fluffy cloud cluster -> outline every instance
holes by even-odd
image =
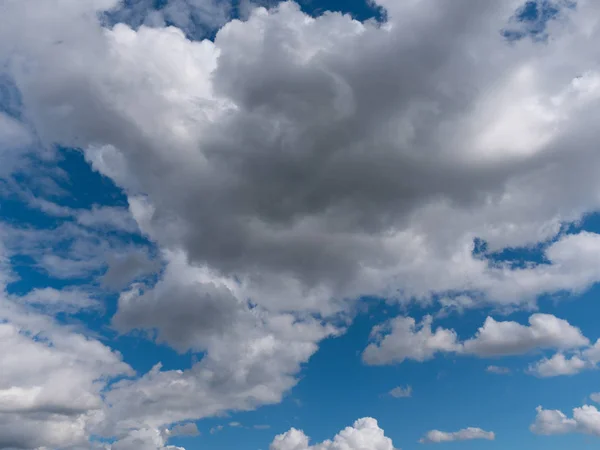
[[[213,1],[173,0],[153,17],[141,12],[121,19],[118,0],[4,0],[0,17],[0,68],[20,94],[19,114],[0,115],[0,163],[3,172],[19,165],[18,152],[34,143],[49,147],[55,144],[82,149],[91,166],[117,183],[126,193],[136,226],[158,246],[166,267],[155,284],[136,283],[121,293],[113,325],[122,332],[141,330],[178,350],[204,354],[191,369],[165,371],[158,366],[140,378],[119,380],[98,404],[99,380],[128,371],[116,355],[103,345],[74,333],[67,335],[98,359],[69,360],[60,334],[50,336],[52,347],[29,337],[14,320],[4,326],[8,359],[20,347],[37,355],[46,380],[5,380],[7,403],[21,410],[4,414],[0,444],[27,448],[75,445],[93,433],[119,438],[113,448],[161,448],[167,445],[164,430],[170,423],[279,402],[322,339],[337,333],[339,314],[350,311],[356,297],[368,294],[399,301],[430,300],[437,293],[469,307],[532,305],[540,294],[584,290],[600,279],[600,236],[593,233],[559,234],[562,225],[600,207],[597,152],[600,75],[596,66],[600,11],[596,1],[584,0],[554,23],[551,41],[543,46],[525,39],[509,45],[501,33],[519,2],[378,1],[389,12],[386,24],[362,23],[337,13],[310,18],[290,1],[271,9],[258,8],[245,20],[226,23],[211,41],[191,41],[181,29],[162,26],[170,22],[190,30],[207,4],[215,23],[224,23]],[[371,364],[431,359],[439,351],[489,356],[524,353],[535,348],[575,349],[590,344],[574,327],[551,316],[534,315],[528,326],[488,319],[475,337],[462,343],[451,329],[431,330],[431,318],[418,326],[413,319],[397,318],[376,331],[362,358]],[[51,277],[67,279],[87,276],[105,265],[95,245],[64,255],[41,255],[39,263]],[[373,419],[363,419],[316,449],[359,449],[369,440],[379,450],[394,448]],[[544,243],[546,263],[516,268],[473,253],[475,238],[486,241],[488,251]],[[103,282],[116,290],[156,269],[144,252],[114,256]],[[117,210],[65,211],[38,200],[39,208],[73,217],[80,227],[133,226],[129,216]],[[79,403],[75,410],[63,409],[61,387],[45,385],[73,377]],[[294,429],[274,440],[273,449],[307,449],[308,439]],[[55,298],[50,290],[30,295],[30,301]],[[73,372],[59,378],[63,361],[73,362]],[[38,434],[18,431],[33,419]],[[106,16],[133,23],[107,26]],[[76,416],[64,427],[65,411]]]
[[[481,428],[470,427],[454,432],[445,432],[437,430],[431,430],[418,442],[423,443],[439,443],[457,441],[475,440],[479,439],[488,440],[495,440],[495,433],[482,430]]]
[[[595,38],[583,32],[596,11],[594,2],[581,2],[568,18],[579,26],[554,29],[554,45],[542,46],[525,41],[509,46],[499,33],[517,6],[511,2],[461,7],[437,1],[391,5],[387,25],[363,24],[335,13],[309,19],[291,2],[270,11],[258,8],[246,22],[227,22],[213,41],[192,42],[175,28],[102,28],[91,13],[111,9],[116,1],[66,2],[58,13],[51,3],[37,2],[32,15],[19,2],[7,1],[0,52],[10,57],[10,74],[21,91],[29,119],[43,141],[84,148],[94,167],[111,177],[132,196],[143,192],[149,209],[145,214],[144,231],[162,246],[184,249],[192,261],[242,282],[246,294],[270,308],[331,312],[341,307],[334,302],[368,293],[403,298],[429,296],[432,292],[475,291],[491,302],[521,304],[547,291],[584,289],[599,278],[595,235],[568,236],[547,250],[551,264],[518,270],[490,265],[471,254],[473,238],[485,239],[491,249],[531,244],[551,238],[563,223],[597,207],[594,184],[595,154],[589,151],[596,129],[585,125],[598,103],[597,74],[589,67]],[[23,22],[44,32],[48,40],[21,34]],[[444,39],[428,38],[430,29],[437,29]]]
[[[537,408],[537,415],[535,421],[530,427],[531,431],[537,434],[548,435],[552,435],[572,433],[582,433],[600,437],[600,413],[595,406],[584,405],[573,410],[573,417],[569,418],[562,412],[558,410],[544,410],[541,406]]]
[[[0,298],[0,407],[0,448],[32,449],[42,447],[62,448],[86,444],[91,431],[102,418],[104,405],[101,393],[108,380],[117,376],[132,375],[132,369],[121,360],[121,356],[100,342],[59,324],[51,318],[17,302],[3,293]]]
[[[371,337],[374,341],[363,351],[363,359],[367,364],[378,365],[400,363],[406,359],[421,361],[432,359],[437,352],[470,355],[481,357],[494,357],[525,354],[537,349],[576,349],[589,346],[589,341],[578,328],[561,319],[549,314],[536,313],[530,316],[528,326],[512,321],[496,321],[492,317],[488,317],[473,338],[461,342],[454,330],[442,328],[432,329],[432,317],[427,315],[418,326],[412,317],[397,317],[382,325],[377,326],[372,330]],[[586,355],[592,355],[596,346],[585,349]]]
[[[351,427],[347,427],[341,431],[331,440],[327,440],[321,443],[313,445],[309,445],[309,438],[300,430],[293,428],[283,434],[276,436],[270,446],[270,450],[362,450],[366,449],[373,450],[395,450],[391,439],[385,436],[384,431],[379,426],[375,419],[366,417],[358,420]]]

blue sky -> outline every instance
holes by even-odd
[[[29,9],[10,1],[0,21],[0,235],[0,368],[0,449],[89,449],[408,450],[431,446],[466,449],[595,448],[600,436],[599,394],[600,332],[597,322],[600,273],[600,213],[596,115],[600,109],[599,69],[600,10],[593,2],[537,1],[474,6],[470,3],[309,0],[291,3],[208,0],[64,0],[33,0]]]

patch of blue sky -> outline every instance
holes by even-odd
[[[577,2],[568,0],[548,1],[550,0],[529,0],[522,6],[518,8],[511,20],[511,24],[501,32],[508,41],[517,41],[526,37],[541,41],[545,40],[547,36],[546,30],[549,22],[557,19],[562,11],[575,8]]]

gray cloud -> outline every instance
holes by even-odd
[[[530,244],[553,237],[561,221],[572,220],[597,207],[593,185],[595,128],[584,126],[596,105],[594,76],[588,67],[593,48],[576,27],[556,30],[554,38],[561,46],[508,45],[498,31],[514,12],[512,2],[483,4],[434,2],[436,14],[422,15],[418,6],[390,6],[390,26],[362,24],[334,14],[307,21],[297,7],[287,3],[269,13],[261,9],[245,22],[230,22],[220,30],[214,43],[188,41],[175,30],[141,28],[135,32],[121,24],[108,31],[80,17],[81,5],[57,17],[57,22],[74,19],[81,27],[51,27],[28,16],[23,19],[64,43],[47,58],[46,44],[28,36],[15,49],[36,60],[49,83],[15,69],[14,73],[38,132],[45,140],[85,147],[91,161],[100,148],[113,145],[112,155],[124,163],[117,181],[130,192],[135,188],[148,195],[145,231],[162,246],[183,248],[196,264],[206,264],[219,273],[245,281],[254,299],[271,307],[332,311],[328,299],[342,300],[364,294],[396,295],[402,298],[475,288],[497,302],[532,302],[541,291],[506,292],[487,277],[486,264],[469,255],[474,236],[488,240],[491,249]],[[587,3],[571,13],[573,22],[593,15],[595,5]],[[70,105],[65,116],[52,115],[58,98]],[[72,53],[95,55],[76,67],[72,62]],[[14,42],[20,31],[7,25],[4,32]],[[290,294],[283,301],[272,296],[284,286]],[[444,39],[430,37],[430,29],[437,29]],[[16,3],[11,3],[11,14],[21,14]],[[561,71],[548,70],[560,60]],[[591,273],[584,287],[598,278]],[[53,88],[54,98],[43,94]]]
[[[190,370],[162,370],[159,366],[140,378],[122,380],[107,391],[101,417],[78,416],[84,427],[68,434],[84,441],[92,430],[106,436],[122,436],[114,448],[162,448],[167,444],[162,429],[172,423],[275,403],[297,382],[297,375],[323,339],[339,331],[332,323],[362,294],[379,295],[396,301],[429,300],[434,293],[468,292],[476,305],[532,305],[541,293],[584,290],[600,279],[600,237],[592,233],[562,236],[545,250],[549,264],[514,269],[473,255],[473,238],[485,239],[490,251],[546,242],[557,236],[561,226],[599,208],[598,189],[598,73],[591,62],[597,60],[598,29],[587,23],[600,16],[596,2],[582,0],[569,15],[570,27],[556,26],[548,44],[507,43],[500,33],[518,2],[380,1],[390,15],[388,24],[363,24],[336,13],[308,19],[292,2],[272,10],[258,9],[247,20],[227,23],[212,42],[191,42],[181,30],[160,26],[165,18],[181,25],[209,2],[171,1],[161,17],[147,18],[153,27],[102,26],[97,16],[118,7],[117,0],[57,0],[5,1],[0,19],[0,63],[21,93],[28,124],[44,145],[58,144],[81,148],[93,168],[112,178],[128,194],[130,210],[142,232],[159,246],[168,266],[155,285],[137,284],[122,294],[113,324],[121,333],[140,328],[178,350],[205,354]],[[489,320],[474,340],[461,343],[451,329],[432,330],[430,318],[418,326],[413,319],[394,318],[362,355],[368,363],[381,364],[406,359],[427,360],[439,352],[467,352],[482,356],[512,354],[540,347],[574,348],[585,339],[565,325],[556,333],[535,322],[527,326]],[[104,270],[107,245],[96,242],[90,228],[130,224],[119,211],[80,213],[77,234],[83,238],[65,253],[39,258],[38,264],[54,276],[69,279]],[[373,420],[362,420],[336,437],[347,445],[355,434],[377,438],[385,450],[393,447]],[[58,430],[53,417],[43,421],[35,446],[61,446],[64,442],[42,427]],[[308,448],[307,438],[296,430],[278,441],[282,450],[291,442]],[[497,336],[493,331],[516,331],[517,342]],[[0,433],[0,437],[14,442],[11,422]],[[3,118],[5,136],[21,126]],[[127,284],[108,269],[108,283]],[[411,348],[397,334],[410,338]]]

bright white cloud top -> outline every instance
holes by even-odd
[[[395,315],[373,327],[370,341],[355,349],[366,366],[423,363],[444,355],[462,360],[534,355],[526,371],[542,379],[583,373],[600,363],[600,343],[569,320],[536,309],[541,296],[580,295],[600,281],[600,233],[576,228],[585,217],[600,210],[600,130],[600,2],[579,0],[575,8],[559,2],[546,39],[508,40],[502,31],[513,24],[520,1],[377,0],[386,13],[384,22],[356,20],[336,12],[312,17],[288,1],[267,8],[241,1],[237,20],[230,20],[234,5],[216,0],[172,0],[156,12],[144,0],[125,5],[116,0],[3,0],[0,4],[0,81],[10,95],[0,92],[0,187],[52,223],[39,229],[3,221],[0,230],[0,449],[168,449],[170,440],[200,434],[194,421],[281,403],[299,381],[301,371],[325,339],[343,336],[367,299],[385,299],[389,305],[416,307],[421,317]],[[64,206],[57,198],[66,194],[41,175],[31,161],[52,161],[57,146],[80,150],[93,170],[114,181],[126,199],[127,205]],[[295,427],[273,439],[271,450],[394,450],[375,418],[365,418],[317,445]],[[159,364],[138,373],[113,345],[123,335],[146,339],[192,359],[184,368]],[[539,408],[531,431],[541,435],[579,433],[600,436],[600,415],[594,406],[582,406],[569,418],[559,411]],[[18,277],[15,257],[24,254],[49,283],[18,293],[9,286]],[[429,431],[421,441],[430,443],[497,438],[496,434],[477,427],[453,432]],[[474,335],[436,322],[451,313],[485,310]],[[539,251],[539,261],[513,264],[492,255],[524,247]],[[111,319],[96,331],[80,317],[83,313]],[[412,397],[411,386],[382,388],[394,397]],[[510,369],[485,363],[491,373],[509,373]],[[113,312],[102,299],[119,296]],[[502,316],[525,310],[529,320]],[[190,39],[217,30],[213,40]],[[136,235],[125,243],[116,234]],[[38,180],[29,187],[22,174]]]

